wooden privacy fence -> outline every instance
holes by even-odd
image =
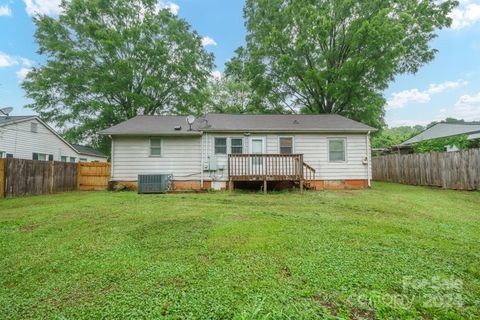
[[[107,190],[110,176],[110,163],[78,163],[78,191],[100,191]]]
[[[7,159],[0,159],[0,198],[5,197],[12,197],[28,195],[50,194],[52,193],[72,191],[88,191],[107,190],[110,171],[110,163],[71,163],[51,161],[41,161],[9,158]]]
[[[394,182],[413,185],[434,186],[450,189],[461,190],[480,190],[480,148],[456,152],[448,152],[440,153],[436,152],[419,154],[401,155],[389,155],[373,158],[372,166],[373,180]]]

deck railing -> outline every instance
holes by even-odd
[[[228,172],[229,178],[233,181],[282,181],[289,180],[293,181],[308,180],[315,180],[315,169],[303,162],[303,154],[230,154],[228,157]]]

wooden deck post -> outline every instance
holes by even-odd
[[[266,178],[264,181],[264,194],[267,194],[268,193],[267,186],[268,184]]]
[[[300,191],[303,195],[304,189],[304,162],[303,155],[304,154],[300,155],[299,167],[300,185]]]
[[[234,189],[234,183],[232,179],[229,179],[229,187],[228,185],[229,192],[232,192]]]

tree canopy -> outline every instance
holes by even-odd
[[[64,129],[66,138],[74,143],[88,138],[98,146],[102,139],[96,135],[98,131],[140,114],[152,115],[165,113],[178,114],[200,114],[207,98],[206,88],[213,65],[213,56],[205,51],[201,44],[201,38],[186,22],[165,9],[161,9],[156,0],[72,0],[62,2],[63,12],[58,18],[39,16],[34,19],[37,29],[35,36],[39,46],[39,53],[46,56],[45,64],[29,73],[23,84],[27,94],[33,101],[28,107],[38,112],[41,117]],[[102,149],[108,150],[105,143]]]
[[[436,37],[436,31],[450,25],[451,20],[447,15],[458,2],[451,0],[442,1],[416,0],[247,0],[244,11],[247,30],[246,47],[238,50],[238,55],[227,65],[227,71],[243,73],[257,98],[257,102],[265,109],[281,106],[282,110],[309,113],[337,113],[379,127],[383,126],[383,120],[385,100],[382,93],[397,74],[417,72],[420,67],[434,58],[436,50],[430,47],[430,41]],[[246,65],[239,69],[234,66]]]

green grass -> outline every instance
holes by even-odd
[[[0,317],[8,319],[43,318],[124,318],[202,318],[271,319],[286,318],[449,318],[453,319],[478,318],[480,311],[480,194],[378,183],[370,190],[355,191],[261,194],[227,193],[151,195],[138,195],[134,193],[75,193],[0,200]]]

